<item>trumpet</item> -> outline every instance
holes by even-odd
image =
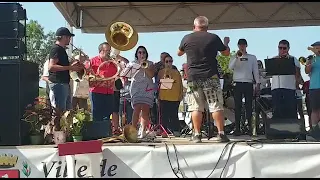
[[[149,63],[145,60],[140,64],[141,68],[146,69],[149,67]]]
[[[309,61],[313,59],[314,57],[314,55],[309,55],[308,57],[304,57],[302,56],[298,58],[300,59],[298,59],[301,64],[304,65],[308,62],[306,61]]]
[[[244,56],[243,55],[243,54],[239,49],[237,52],[237,56],[240,57]]]
[[[168,73],[169,67],[166,62],[165,66],[163,79],[172,79],[170,74]]]

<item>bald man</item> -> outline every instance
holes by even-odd
[[[218,62],[216,58],[218,51],[222,54],[226,56],[230,54],[230,50],[228,46],[229,38],[225,37],[223,43],[217,35],[207,32],[209,23],[208,19],[203,16],[199,16],[194,21],[194,26],[193,33],[184,36],[180,44],[178,52],[178,56],[182,56],[185,52],[187,56],[188,74],[187,96],[188,110],[192,112],[192,118],[194,130],[193,141],[197,143],[201,142],[201,133],[200,129],[202,123],[203,113],[206,109],[211,113],[213,118],[216,122],[219,133],[218,134],[218,142],[228,142],[229,140],[224,131],[224,121],[222,89],[220,87],[218,67]]]

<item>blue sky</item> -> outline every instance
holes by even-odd
[[[230,46],[231,50],[237,50],[237,42],[239,38],[245,38],[248,42],[248,52],[257,56],[258,59],[266,59],[264,58],[275,56],[277,53],[278,42],[283,39],[287,39],[291,44],[290,54],[297,57],[310,55],[311,52],[307,50],[307,47],[314,42],[320,40],[316,37],[319,37],[320,27],[312,26],[314,27],[301,27],[279,28],[234,29],[228,30],[220,30],[210,31],[218,34],[222,40],[224,36],[229,36],[231,41]],[[147,49],[149,53],[149,60],[156,62],[159,61],[160,53],[164,51],[168,52],[173,56],[175,65],[180,69],[182,64],[187,61],[185,56],[179,57],[176,55],[177,49],[183,36],[191,32],[192,28],[190,24],[190,31],[176,32],[152,33],[140,33],[138,45],[144,45]],[[27,15],[28,19],[36,20],[44,27],[46,32],[55,30],[62,26],[66,26],[66,22],[61,14],[51,2],[20,2],[27,11]],[[100,43],[106,41],[104,35],[105,34],[89,34],[81,33],[81,30],[74,29],[74,34],[76,35],[73,40],[75,46],[83,48],[85,53],[87,53],[90,57],[98,55],[97,47]],[[121,55],[133,61],[135,49],[133,49],[125,52],[121,52]],[[302,72],[303,77],[306,81],[308,78],[306,74]]]

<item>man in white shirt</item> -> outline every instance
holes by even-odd
[[[73,95],[72,101],[72,105],[74,110],[76,110],[78,106],[79,110],[80,109],[88,110],[88,105],[87,100],[89,96],[89,84],[88,80],[84,79],[80,79],[74,80],[70,82],[72,89],[72,97]],[[74,57],[75,60],[79,60],[80,62],[84,64],[86,60],[86,57],[82,55],[78,55]]]
[[[49,78],[49,72],[48,67],[49,69],[48,65],[49,67],[49,56],[45,59],[47,59],[44,64],[43,67],[43,74],[41,78],[41,80],[45,81],[46,83],[46,105],[50,107],[48,108],[51,108],[51,104],[49,94],[50,94],[49,81],[50,83]]]
[[[252,134],[252,129],[251,125],[252,113],[253,89],[254,81],[256,85],[255,89],[259,91],[260,83],[259,73],[256,55],[248,54],[246,50],[247,46],[247,41],[244,39],[239,39],[238,44],[239,51],[240,53],[232,57],[231,58],[229,64],[229,69],[233,70],[233,80],[235,84],[234,94],[235,104],[235,128],[234,135],[236,136],[241,135],[240,128],[242,101],[243,95],[245,99],[246,118],[249,124],[249,133]]]
[[[296,75],[276,75],[272,76],[272,83],[271,87],[272,93],[273,115],[274,118],[297,118],[297,114],[296,93],[296,88],[298,84],[304,84],[300,72],[300,64],[296,57],[289,55],[290,43],[286,40],[282,40],[279,42],[278,49],[279,53],[277,57],[287,58],[289,60],[293,60],[295,64],[296,68]]]

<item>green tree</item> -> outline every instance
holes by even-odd
[[[27,60],[39,64],[39,75],[41,78],[44,63],[47,59],[48,56],[50,52],[50,48],[54,42],[55,38],[55,36],[54,32],[50,31],[50,32],[46,34],[43,27],[36,21],[32,20],[30,20],[27,24],[26,30],[27,38]]]
[[[220,54],[217,57],[217,59],[219,63],[224,74],[232,74],[232,72],[228,67],[230,59],[231,56],[235,55],[236,52],[234,51],[232,51],[229,56],[224,56]]]

